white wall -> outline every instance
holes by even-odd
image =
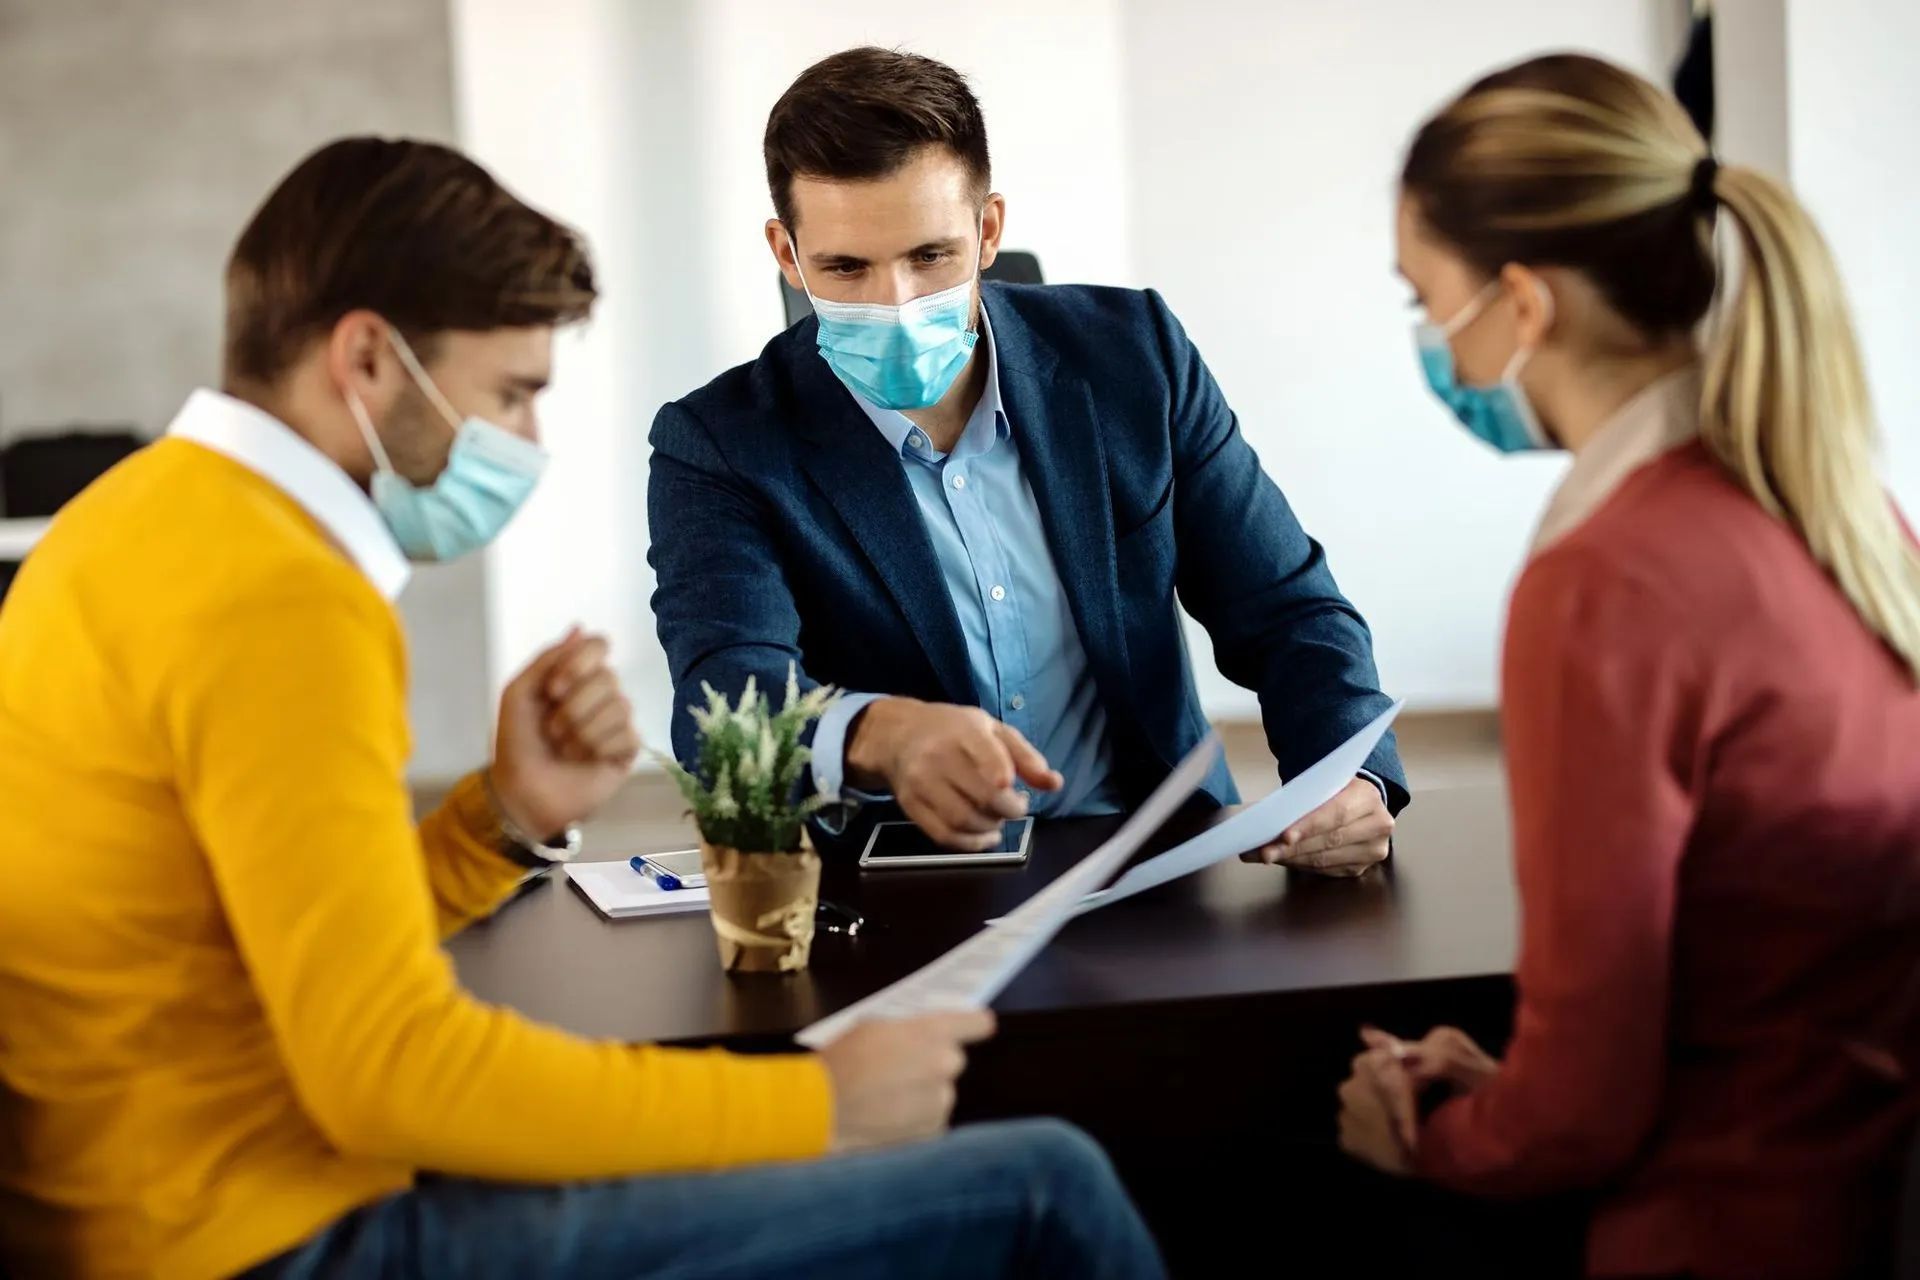
[[[543,483],[505,535],[486,553],[487,609],[493,690],[576,621],[612,636],[627,684],[644,692],[657,682],[658,655],[641,626],[646,601],[631,587],[644,572],[644,542],[636,511],[644,490],[644,426],[648,409],[629,372],[662,317],[656,312],[640,323],[649,298],[635,269],[646,243],[636,234],[640,191],[630,179],[648,123],[634,116],[634,85],[646,69],[629,60],[636,46],[611,37],[625,28],[628,7],[609,0],[554,0],[537,7],[511,0],[452,0],[454,84],[459,134],[468,152],[531,203],[583,231],[593,249],[602,295],[591,322],[563,332],[556,341],[554,385],[540,402],[540,430],[553,459]],[[657,201],[664,181],[648,192]]]
[[[1725,162],[1756,168],[1784,181],[1790,178],[1788,130],[1789,101],[1786,32],[1787,0],[1741,0],[1737,3],[1721,6],[1714,19],[1714,57],[1716,106],[1714,148]]]
[[[1888,456],[1888,473],[1895,492],[1910,515],[1920,514],[1920,366],[1914,351],[1920,328],[1920,174],[1914,135],[1920,128],[1920,79],[1914,75],[1913,56],[1920,47],[1920,6],[1909,0],[1791,0],[1787,7],[1787,95],[1792,181],[1833,246],[1859,329]]]
[[[1338,580],[1372,623],[1385,687],[1421,706],[1492,706],[1504,596],[1561,463],[1555,459],[1501,459],[1469,440],[1425,389],[1414,360],[1408,290],[1392,275],[1394,186],[1404,147],[1421,120],[1484,71],[1536,52],[1572,48],[1599,53],[1664,79],[1674,54],[1676,5],[1664,0],[1597,0],[1549,5],[1513,0],[1440,5],[1414,0],[1337,5],[1308,0],[1185,0],[1177,5],[1142,0],[1124,6],[1125,93],[1136,270],[1179,313],[1240,416],[1243,429],[1311,532],[1326,545]],[[1203,632],[1190,629],[1210,713],[1255,714],[1255,700],[1214,673]]]

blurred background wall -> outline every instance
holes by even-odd
[[[79,425],[160,433],[193,387],[218,383],[223,266],[240,228],[279,177],[315,145],[342,134],[371,131],[455,142],[450,15],[444,0],[328,0],[323,4],[223,0],[0,0],[0,443],[23,432]],[[416,661],[411,696],[417,771],[430,778],[470,769],[490,726],[485,564],[476,561],[420,571],[401,602]]]
[[[817,57],[858,42],[902,46],[949,61],[970,75],[987,111],[997,186],[1010,200],[1008,246],[1036,251],[1050,279],[1152,287],[1164,293],[1212,364],[1248,436],[1373,624],[1386,686],[1424,709],[1491,708],[1503,600],[1560,460],[1496,458],[1469,442],[1424,391],[1412,354],[1407,292],[1391,275],[1394,173],[1410,131],[1446,97],[1489,68],[1547,49],[1588,49],[1666,81],[1682,47],[1691,6],[1679,0],[1453,0],[1334,5],[1311,0],[981,0],[965,9],[918,0],[800,4],[758,0],[349,0],[302,6],[258,0],[0,0],[0,435],[79,422],[160,430],[191,386],[217,381],[221,261],[247,215],[279,175],[312,147],[343,132],[378,131],[458,141],[523,195],[586,231],[602,268],[605,302],[592,324],[564,338],[543,421],[556,461],[528,511],[482,561],[421,573],[402,603],[414,643],[416,776],[442,779],[482,758],[493,689],[574,619],[611,632],[648,736],[662,743],[671,698],[647,603],[646,432],[656,407],[752,355],[782,327],[780,299],[760,228],[769,211],[757,144],[768,108],[792,77]],[[1721,149],[1794,179],[1833,239],[1864,333],[1897,493],[1920,506],[1920,373],[1906,356],[1920,280],[1915,164],[1891,143],[1920,127],[1920,88],[1901,62],[1920,42],[1920,8],[1902,0],[1731,0],[1717,8]],[[1204,700],[1217,718],[1254,715],[1253,698],[1212,673],[1203,633],[1193,632]]]

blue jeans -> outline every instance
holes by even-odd
[[[349,1277],[556,1277],[565,1280],[728,1280],[763,1277],[863,1280],[884,1277],[967,1280],[998,1276],[1122,1280],[1164,1276],[1157,1250],[1102,1151],[1080,1131],[1052,1120],[965,1127],[937,1141],[875,1153],[718,1173],[546,1186],[494,1184],[462,1179],[423,1178],[413,1190],[354,1211],[305,1244],[246,1273],[247,1280],[345,1280]]]

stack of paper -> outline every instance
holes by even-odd
[[[1177,847],[1130,869],[1110,886],[1083,899],[1075,914],[1116,902],[1277,840],[1289,827],[1336,797],[1354,778],[1405,704],[1402,699],[1316,764],[1308,768],[1259,803],[1247,807]]]
[[[651,879],[633,869],[627,861],[614,861],[565,864],[566,875],[579,887],[602,914],[613,920],[707,909],[711,898],[706,887],[663,890]]]
[[[1075,913],[1082,899],[1104,884],[1200,785],[1221,752],[1219,739],[1210,733],[1109,840],[991,928],[973,936],[921,970],[801,1031],[796,1038],[804,1047],[820,1048],[858,1023],[871,1019],[902,1018],[924,1013],[981,1007],[991,1002]]]
[[[916,972],[800,1032],[796,1038],[804,1047],[820,1049],[860,1022],[987,1006],[1072,917],[1179,877],[1277,838],[1286,828],[1337,795],[1351,781],[1404,704],[1397,704],[1268,799],[1213,827],[1209,832],[1138,866],[1101,891],[1118,870],[1199,786],[1221,751],[1218,736],[1208,735],[1112,838],[1018,908]]]

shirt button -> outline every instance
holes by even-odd
[[[926,438],[917,432],[909,434],[908,441],[913,448],[920,448],[925,446],[926,442]]]
[[[1007,594],[1004,586],[998,585],[994,585],[991,589],[989,594],[994,601],[998,602],[1004,600]]]
[[[1023,695],[1014,694],[1010,700],[1010,705],[1013,710],[1018,711],[1024,708],[1025,702]]]
[[[956,474],[953,478],[953,487],[957,490],[964,490],[966,486],[966,478],[964,474]]]

